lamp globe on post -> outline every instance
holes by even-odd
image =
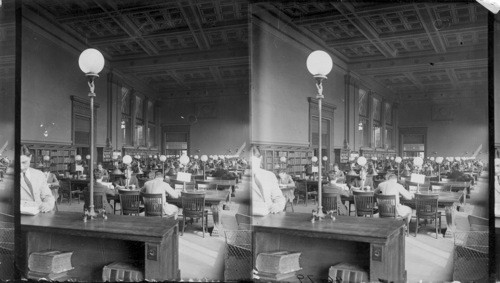
[[[322,99],[324,98],[323,93],[322,81],[327,78],[327,76],[330,72],[333,66],[332,60],[329,54],[321,50],[318,50],[311,52],[307,59],[306,64],[308,71],[312,74],[316,81],[316,85],[318,93],[316,97],[318,101],[319,122],[318,131],[319,135],[318,144],[318,154],[321,154],[322,146]],[[322,203],[322,177],[321,172],[322,170],[320,161],[318,172],[318,208],[317,215],[320,220],[325,216],[323,212]]]
[[[94,166],[93,162],[94,154],[93,155],[95,141],[94,132],[94,99],[96,95],[94,91],[95,87],[94,81],[100,75],[98,75],[104,67],[105,61],[103,55],[98,50],[91,48],[85,50],[80,54],[78,62],[80,68],[87,78],[87,81],[90,91],[88,95],[90,99],[90,152],[91,150],[90,159],[90,165],[89,169],[90,181],[90,198],[89,213],[90,219],[94,219],[95,215],[93,198],[94,186],[94,172],[93,174]],[[104,213],[104,219],[106,216]],[[85,221],[88,219],[85,217]]]
[[[162,163],[162,168],[163,176],[165,176],[164,168],[164,164],[166,160],[167,159],[165,155],[163,155],[159,156],[160,163],[161,161]]]
[[[442,181],[440,180],[441,178],[440,171],[441,165],[444,159],[442,158],[444,157],[437,157],[436,156],[435,161],[438,165],[438,181]]]
[[[400,168],[400,163],[402,162],[402,158],[398,156],[397,156],[394,161],[397,163],[397,170],[398,178],[399,180]]]
[[[200,157],[201,163],[202,161],[203,171],[203,179],[205,179],[205,178],[206,162],[208,161],[208,157],[207,155],[203,155]]]

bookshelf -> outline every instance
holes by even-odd
[[[380,160],[386,159],[386,157],[396,157],[396,153],[395,150],[387,149],[377,149],[365,148],[361,148],[360,151],[360,156],[363,156],[367,158],[377,157],[379,161]]]
[[[32,157],[30,166],[35,169],[39,164],[43,164],[43,156],[47,155],[50,156],[50,170],[54,172],[63,173],[68,171],[68,166],[73,160],[76,153],[76,148],[70,145],[47,144],[29,143],[25,143],[30,149],[32,153]]]
[[[275,167],[281,165],[280,161],[281,157],[285,157],[287,159],[286,163],[286,167],[287,173],[293,176],[296,175],[300,175],[304,170],[304,166],[310,163],[310,160],[313,155],[312,149],[308,147],[291,146],[283,145],[258,145],[260,149],[262,156],[263,164],[263,168],[269,171],[275,171]]]
[[[159,155],[159,151],[160,152],[158,148],[134,148],[124,147],[122,148],[123,154],[122,156],[129,155],[133,157],[136,155],[137,155],[141,156],[141,160],[146,160],[149,156],[150,155]],[[111,155],[112,157],[112,152]]]

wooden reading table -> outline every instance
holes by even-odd
[[[145,280],[180,280],[180,273],[178,259],[179,250],[178,241],[178,221],[170,218],[163,218],[136,216],[109,215],[107,220],[100,218],[83,222],[83,213],[69,212],[52,212],[29,216],[21,216],[21,235],[23,244],[16,253],[18,268],[27,275],[28,269],[28,258],[31,253],[50,249],[64,251],[73,251],[72,260],[73,270],[69,271],[69,276],[80,281],[85,281],[89,282],[102,281],[102,270],[104,266],[116,261],[123,262],[135,261],[136,265],[142,269]]]
[[[296,274],[302,274],[305,278],[309,277],[315,282],[327,282],[329,267],[342,262],[354,264],[364,268],[368,273],[370,282],[377,282],[381,279],[391,282],[404,282],[406,278],[405,265],[405,244],[404,221],[392,219],[369,218],[342,216],[336,216],[335,222],[329,218],[311,223],[312,214],[298,213],[281,213],[266,216],[261,218],[253,217],[253,254],[254,266],[258,254],[263,252],[280,251],[296,251],[301,252],[300,262],[301,270]]]

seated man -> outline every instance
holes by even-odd
[[[345,178],[344,172],[339,169],[339,165],[334,163],[333,168],[329,173],[328,176],[330,180],[330,181],[334,179]]]
[[[373,177],[372,175],[368,176],[366,169],[362,168],[360,171],[359,175],[359,179],[357,178],[353,180],[352,179],[351,187],[362,189],[372,189],[373,187]]]
[[[21,189],[20,195],[21,203],[24,201],[36,203],[40,212],[48,212],[54,209],[55,203],[55,199],[47,183],[47,178],[41,171],[31,168],[30,165],[32,155],[29,149],[25,144],[21,148],[20,164],[21,174],[20,190]]]
[[[263,216],[272,213],[278,213],[284,210],[286,203],[286,199],[283,195],[278,183],[276,176],[273,172],[267,171],[261,168],[261,157],[260,152],[256,147],[252,147],[252,162],[251,162],[253,178],[252,179],[252,211],[253,215]]]
[[[138,180],[136,176],[132,175],[132,170],[129,166],[125,171],[124,173],[124,177],[121,178],[114,182],[114,184],[117,188],[118,189],[129,189],[130,187],[139,189],[139,184]]]
[[[387,176],[387,181],[380,183],[375,191],[374,190],[375,195],[378,193],[385,195],[396,195],[396,210],[398,215],[406,220],[407,227],[409,227],[409,223],[411,218],[412,213],[412,209],[410,207],[400,204],[400,195],[406,199],[411,199],[415,196],[405,189],[402,185],[397,182],[397,176],[391,172]]]
[[[101,173],[103,177],[103,181],[108,182],[109,180],[109,174],[107,169],[106,171],[105,167],[104,169],[102,163],[99,162],[97,165],[97,168]]]
[[[172,198],[177,198],[180,196],[180,192],[173,189],[168,183],[164,182],[164,177],[162,171],[156,171],[154,179],[146,182],[144,187],[143,192],[149,194],[160,194],[161,192],[164,202],[163,211],[165,215],[174,216],[175,219],[177,219],[178,207],[172,204],[168,204],[165,200],[165,194],[168,194]]]
[[[116,194],[114,189],[112,185],[103,183],[103,176],[102,172],[98,169],[94,169],[94,178],[95,180],[93,189],[94,193],[105,193],[106,195],[113,196]],[[106,201],[103,205],[106,212],[106,214],[112,214],[113,212],[113,207]],[[84,209],[88,209],[89,204],[85,203],[84,205]],[[90,182],[88,186],[86,189],[88,190],[90,187]]]

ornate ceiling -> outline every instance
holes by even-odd
[[[371,77],[397,94],[402,99],[416,99],[436,97],[465,96],[474,95],[479,88],[483,94],[487,92],[487,44],[488,40],[487,25],[487,10],[475,2],[465,3],[442,2],[416,3],[380,3],[344,1],[345,2],[320,2],[274,3],[267,7],[273,11],[280,11],[303,31],[324,44],[348,63],[349,68],[361,75]]]
[[[348,67],[362,76],[368,76],[391,90],[403,100],[442,97],[470,96],[487,90],[487,10],[476,3],[433,2],[425,3],[377,3],[354,1],[346,2],[303,1],[294,3],[269,2],[266,7],[287,18],[305,33],[319,41],[348,63]],[[180,97],[189,93],[206,94],[210,89],[218,90],[248,85],[249,78],[248,37],[248,0],[185,0],[175,1],[153,0],[117,0],[113,1],[93,0],[25,0],[26,7],[51,21],[82,42],[103,51],[115,68],[142,81],[157,90],[161,97]]]
[[[153,0],[142,1],[126,0],[107,1],[95,0],[31,0],[25,2],[27,7],[51,21],[82,42],[102,51],[111,62],[113,67],[128,75],[135,77],[157,90],[160,96],[176,96],[190,90],[193,94],[202,89],[215,89],[248,85],[249,68],[248,49],[248,30],[247,1],[209,0],[191,0],[175,1]]]

